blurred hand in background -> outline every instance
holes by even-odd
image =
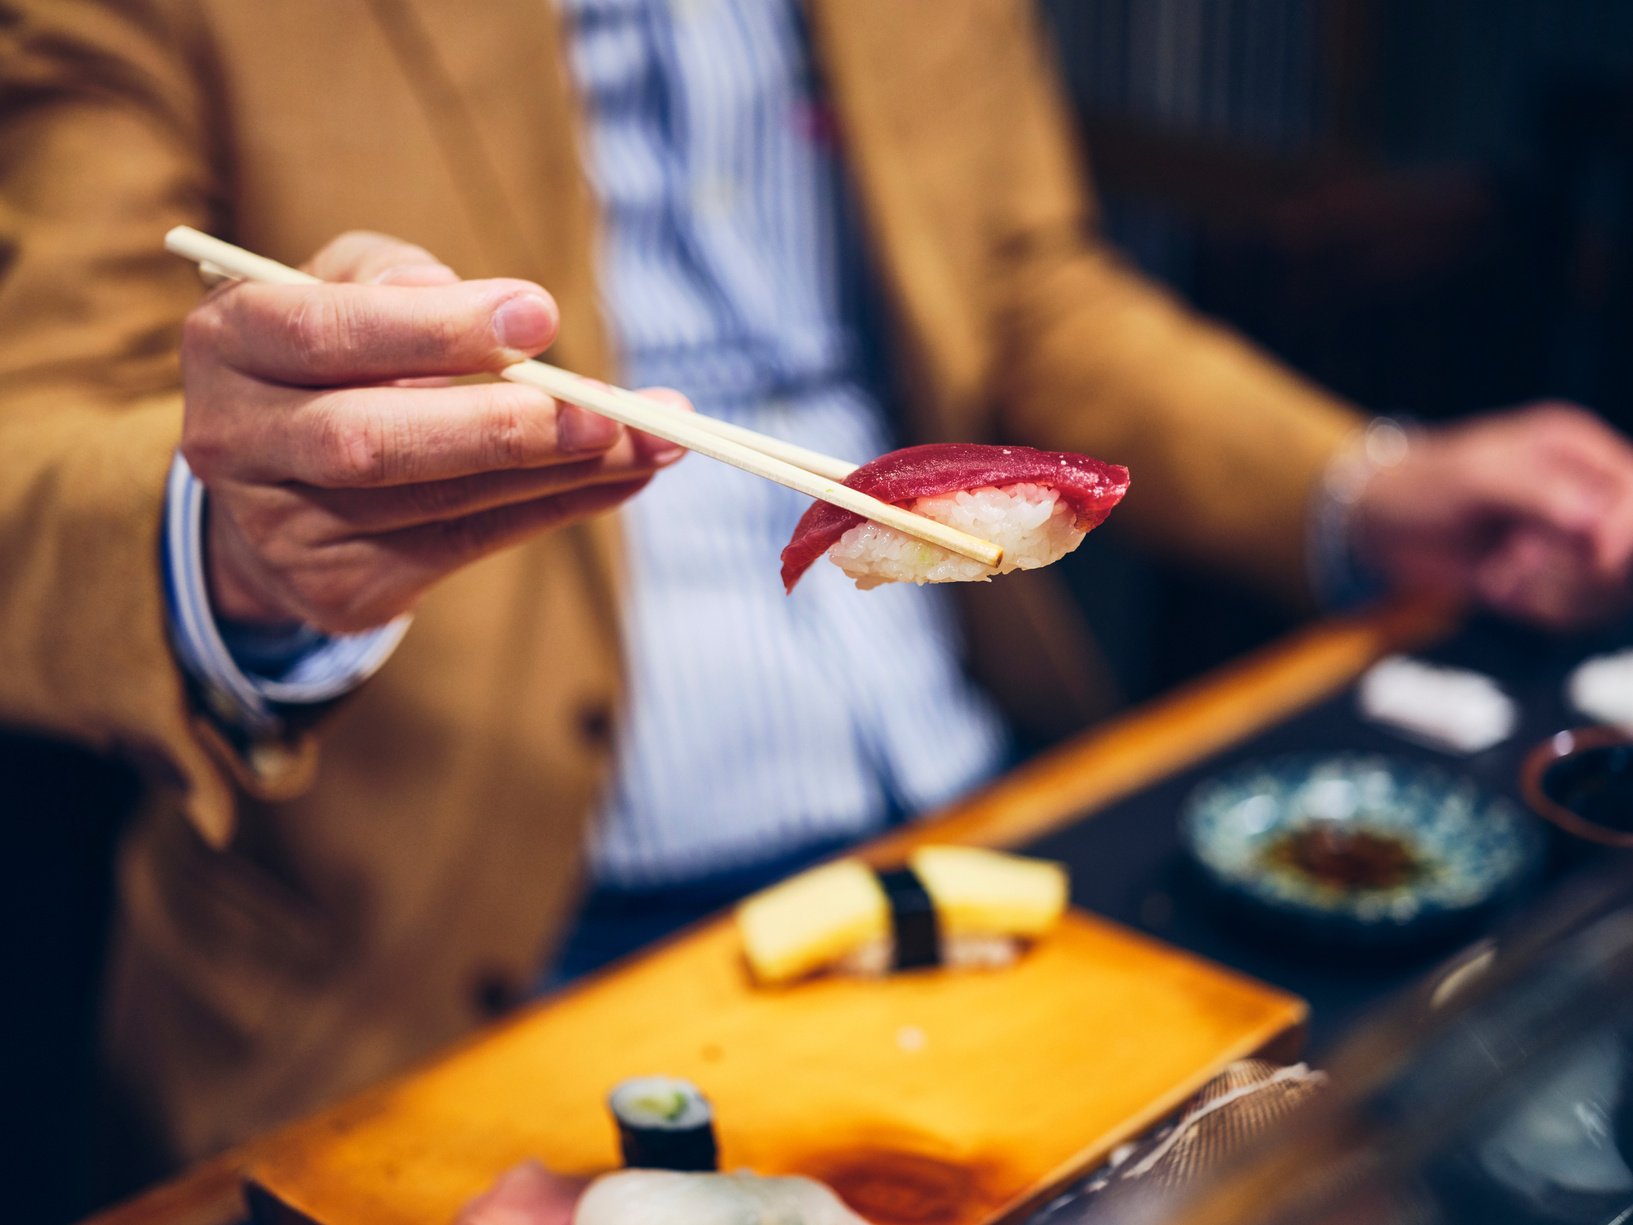
[[[1569,404],[1543,403],[1426,432],[1415,439],[1402,462],[1373,472],[1359,494],[1351,522],[1356,559],[1394,587],[1471,599],[1505,615],[1553,629],[1575,629],[1609,618],[1633,605],[1633,444],[1591,413]]]

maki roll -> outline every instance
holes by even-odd
[[[622,1156],[627,1167],[685,1172],[705,1172],[717,1170],[718,1160],[712,1108],[700,1091],[690,1082],[673,1077],[655,1076],[629,1079],[615,1087],[607,1099],[619,1132]]]
[[[995,968],[1014,962],[1027,944],[1047,934],[1064,914],[1068,893],[1066,872],[1060,864],[975,848],[932,845],[915,850],[902,867],[882,872],[852,858],[817,867],[751,897],[739,906],[736,917],[748,966],[761,984],[781,984],[824,971],[869,976],[926,968]]]
[[[843,483],[859,491],[999,545],[1004,557],[996,570],[824,502],[813,503],[801,519],[781,556],[784,587],[790,593],[809,566],[825,553],[864,590],[889,582],[931,583],[987,580],[997,574],[1049,565],[1077,547],[1086,533],[1101,523],[1130,488],[1128,469],[1077,453],[1040,451],[1029,447],[967,444],[934,444],[893,451],[857,468]]]
[[[609,1094],[609,1104],[618,1126],[626,1169],[599,1177],[578,1198],[572,1225],[697,1225],[729,1221],[739,1225],[866,1225],[827,1186],[803,1177],[761,1177],[749,1172],[718,1174],[712,1107],[696,1086],[682,1079],[655,1075],[623,1081]]]

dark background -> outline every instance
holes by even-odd
[[[1578,400],[1633,432],[1633,20],[1633,3],[1611,0],[1044,0],[1102,198],[1106,230],[1136,263],[1365,410],[1435,420],[1545,397]],[[1219,582],[1177,573],[1132,555],[1110,529],[1084,546],[1091,560],[1073,568],[1129,700],[1148,696],[1287,627],[1287,615]]]

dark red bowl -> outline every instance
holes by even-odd
[[[1527,801],[1536,812],[1571,835],[1606,845],[1633,849],[1633,733],[1609,726],[1592,726],[1560,732],[1530,751],[1521,769],[1521,786]]]

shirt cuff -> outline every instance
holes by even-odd
[[[1329,463],[1315,491],[1308,521],[1307,551],[1314,590],[1319,603],[1330,610],[1348,610],[1383,594],[1387,585],[1358,558],[1354,549],[1353,512],[1368,482],[1378,471],[1396,466],[1405,459],[1413,443],[1410,427],[1390,417],[1377,417],[1354,434]]]
[[[276,732],[282,725],[282,708],[329,702],[357,688],[380,668],[395,650],[412,620],[407,613],[378,628],[357,634],[327,635],[309,627],[275,633],[218,623],[209,601],[203,554],[205,490],[179,453],[174,457],[167,482],[162,564],[172,643],[184,668],[200,688],[213,714],[228,723],[254,733]]]

